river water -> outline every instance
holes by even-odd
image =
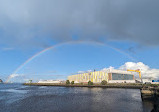
[[[150,102],[142,102],[141,97],[140,90],[136,89],[125,89],[107,88],[103,88],[71,87],[64,87],[42,86],[25,86],[21,84],[0,84],[0,112],[150,112],[153,108],[153,104]]]

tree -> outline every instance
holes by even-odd
[[[88,85],[93,85],[93,82],[89,81],[88,80]]]
[[[106,85],[107,83],[106,79],[105,81],[104,79],[101,83],[101,85]]]
[[[32,83],[32,80],[29,80],[29,83]]]
[[[74,81],[72,81],[71,83],[73,86],[74,82]]]
[[[66,80],[66,85],[69,85],[70,83],[70,81],[68,80]]]

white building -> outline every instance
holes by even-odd
[[[109,79],[108,83],[135,83],[135,79],[133,74],[131,73],[133,72],[120,70],[113,69],[109,69],[105,71],[108,73]]]
[[[38,83],[62,83],[62,81],[60,80],[40,80],[42,81],[38,81]]]
[[[70,81],[74,81],[80,83],[88,83],[88,81],[92,81],[94,83],[100,83],[104,80],[105,80],[109,83],[135,83],[134,75],[131,72],[127,71],[118,70],[112,69],[108,69],[106,70],[98,71],[83,73],[74,75],[68,76],[68,80]]]

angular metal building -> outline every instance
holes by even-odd
[[[105,80],[109,83],[135,83],[134,75],[131,72],[119,70],[111,69],[107,69],[109,70],[102,71],[98,71],[86,73],[79,74],[68,76],[68,80],[71,81],[75,81],[75,83],[87,83],[88,81],[92,81],[94,83],[101,83],[101,81]]]

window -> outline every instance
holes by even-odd
[[[126,74],[122,74],[112,73],[112,80],[133,80],[133,75]]]

